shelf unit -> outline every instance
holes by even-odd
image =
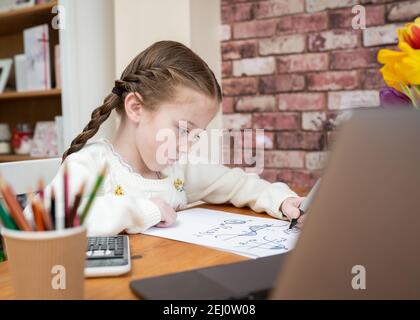
[[[0,59],[12,58],[17,54],[24,53],[23,34],[24,29],[42,24],[49,24],[51,70],[54,75],[54,46],[59,43],[59,32],[51,27],[51,22],[56,14],[52,13],[52,8],[57,5],[57,1],[53,1],[46,3],[0,13]],[[36,121],[54,121],[55,116],[62,115],[62,102],[61,89],[53,88],[53,89],[41,91],[27,91],[23,92],[7,91],[0,93],[0,122],[4,123],[8,123],[11,129],[21,122],[30,123],[34,128]],[[0,162],[21,161],[25,160],[36,159],[29,156],[11,155],[0,155]],[[52,85],[55,86],[54,76],[52,77]],[[11,73],[14,72],[12,67]]]

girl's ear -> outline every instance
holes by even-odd
[[[131,92],[125,97],[124,106],[125,112],[128,118],[132,121],[136,123],[140,122],[140,116],[143,109],[142,100],[142,99],[141,95],[136,92],[136,93]]]

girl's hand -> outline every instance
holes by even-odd
[[[174,223],[176,221],[177,215],[176,211],[165,201],[161,199],[157,198],[151,198],[150,200],[156,204],[159,208],[161,213],[161,222],[160,222],[155,226],[158,227],[168,227]]]
[[[300,216],[300,213],[299,207],[304,198],[302,197],[289,197],[284,200],[280,207],[280,210],[283,214],[285,216],[290,220],[298,218],[299,216],[298,223],[303,223],[304,220],[306,215],[304,215]]]

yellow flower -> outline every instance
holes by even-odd
[[[408,85],[420,85],[420,18],[417,18],[414,23],[408,23],[405,27],[398,30],[399,46],[401,52],[385,49],[380,50],[378,53],[378,61],[385,65],[380,70],[387,85],[403,92],[402,86],[403,87],[407,88]]]
[[[399,52],[387,49],[383,49],[378,52],[378,61],[385,65],[380,70],[385,81],[387,85],[396,89],[397,90],[402,91],[400,83],[407,86],[408,82],[401,71],[402,65],[402,60],[407,57],[407,53],[403,52]]]
[[[404,28],[402,28],[398,29],[399,48],[403,51],[410,52],[414,50],[419,50],[420,48],[420,17],[419,17],[412,23],[410,23],[406,24]]]

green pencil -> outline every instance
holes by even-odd
[[[0,203],[0,219],[3,223],[4,227],[14,230],[18,230],[18,228],[11,217],[9,215],[1,202]]]
[[[88,200],[82,212],[80,219],[80,225],[82,225],[87,216],[87,215],[96,195],[96,194],[100,187],[103,181],[107,171],[107,165],[105,165],[98,176],[93,189],[89,196]]]

